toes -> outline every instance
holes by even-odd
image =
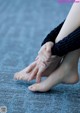
[[[16,80],[28,80],[29,74],[23,73],[15,73],[14,78]]]
[[[33,92],[37,91],[41,92],[45,92],[49,90],[46,84],[45,84],[41,82],[42,83],[36,83],[28,87],[28,89],[31,91],[35,91]]]
[[[39,84],[34,84],[28,87],[28,89],[32,91],[40,91],[40,87]]]
[[[39,69],[36,77],[36,81],[37,83],[41,82],[41,76],[42,76],[44,71],[47,69],[44,63],[42,63],[40,68]]]
[[[37,66],[31,73],[28,79],[28,81],[33,80],[34,79],[36,74],[37,74],[38,70]]]
[[[18,80],[20,76],[19,76],[18,72],[14,74],[14,79],[17,80]]]

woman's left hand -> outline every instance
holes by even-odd
[[[47,43],[43,45],[38,53],[38,55],[33,63],[32,63],[26,68],[20,72],[17,72],[19,73],[15,75],[15,79],[20,79],[18,80],[22,79],[22,80],[26,78],[26,80],[30,81],[31,80],[35,78],[36,78],[36,81],[39,82],[41,81],[41,76],[42,76],[44,72],[50,64],[52,61],[53,57],[55,57],[54,55],[52,58],[51,53],[51,49],[53,45],[53,42],[47,42]],[[21,73],[23,74],[19,74],[20,73]],[[18,76],[20,75],[20,77]],[[26,77],[23,77],[24,76]]]
[[[52,64],[58,65],[57,64],[59,63],[55,64],[57,60],[57,59],[61,59],[57,56],[51,56],[51,58],[47,61],[46,62],[41,60],[43,58],[40,56],[38,56],[38,59],[36,61],[36,65],[32,72],[28,72],[30,71],[28,69],[27,73],[30,73],[28,80],[30,81],[31,80],[34,78],[36,78],[36,82],[38,82],[38,84],[41,80],[41,76],[42,78],[43,74],[46,70],[47,68],[48,70],[48,67]],[[31,67],[27,68],[30,69],[31,69]],[[56,66],[55,65],[55,67],[56,67]],[[54,67],[53,66],[53,68],[54,68]]]
[[[30,71],[32,71],[31,73],[28,80],[32,80],[34,77],[35,75],[36,77],[36,81],[39,82],[41,81],[41,76],[44,71],[45,71],[48,66],[49,66],[50,62],[52,62],[51,53],[51,49],[53,45],[53,42],[48,42],[42,46],[38,53],[38,55],[35,60],[36,60],[36,65],[33,69],[33,71],[31,69],[32,67],[32,65],[30,65],[27,71],[27,73],[30,73]]]

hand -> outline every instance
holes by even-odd
[[[51,56],[50,48],[51,48],[53,44],[51,43],[53,42],[47,42],[47,44],[44,44],[41,48],[39,52],[38,57],[35,59],[37,60],[32,63],[27,67],[19,72],[15,74],[14,78],[18,80],[28,80],[29,81],[35,78],[36,78],[36,81],[39,82],[41,81],[41,76],[43,75],[48,76],[51,72],[55,70],[58,65],[59,65],[61,58],[57,56],[55,58],[55,56]],[[43,52],[47,55],[42,54],[42,53]],[[47,53],[46,51],[47,49]],[[45,59],[45,55],[46,57]],[[48,58],[47,56],[49,56]],[[50,59],[50,57],[50,55],[51,57]]]
[[[39,75],[40,72],[44,72],[42,71],[45,70],[44,66],[45,68],[46,64],[42,62],[48,61],[49,57],[50,59],[51,54],[50,50],[51,52],[51,48],[53,44],[52,42],[47,42],[47,43],[43,45],[38,53],[38,57],[37,55],[36,61],[35,61],[32,63],[27,67],[19,72],[15,73],[14,79],[19,80],[28,80],[28,81],[33,79],[35,75],[36,76],[38,72]],[[39,73],[38,71],[39,69]],[[38,79],[37,81],[39,81]],[[46,54],[43,54],[44,53]]]
[[[32,80],[36,74],[36,81],[39,82],[41,81],[41,76],[42,74],[46,69],[52,61],[51,54],[51,49],[53,45],[53,42],[47,42],[47,43],[43,45],[38,53],[38,55],[35,60],[38,62],[36,62],[36,66],[34,66],[34,69],[33,66],[31,65],[30,65],[27,71],[27,73],[29,73],[32,71],[31,76],[30,74],[28,81],[29,80]],[[32,70],[32,69],[33,67],[33,71]],[[51,58],[51,59],[50,60],[50,58]]]
[[[38,57],[37,55],[36,60],[40,57],[41,57],[42,61],[48,61],[51,56],[51,48],[53,47],[54,43],[50,41],[46,43],[41,47],[41,48],[38,53]]]
[[[31,71],[32,65],[30,66],[29,67],[27,71],[27,73],[30,73],[28,80],[32,80],[32,79],[36,78],[36,82],[38,82],[38,84],[41,80],[41,78],[44,74],[47,75],[52,72],[59,66],[61,59],[61,57],[55,56],[50,56],[52,57],[48,60],[50,61],[42,62],[40,58],[36,61],[36,64],[32,72]],[[48,71],[47,72],[47,70],[48,70]]]

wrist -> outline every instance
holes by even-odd
[[[52,47],[54,46],[54,42],[49,41],[49,42],[46,43],[47,47],[53,48]]]

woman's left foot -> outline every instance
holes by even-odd
[[[55,61],[51,63],[47,69],[43,72],[42,77],[44,76],[47,77],[55,70],[57,69],[55,68],[58,68],[60,64],[62,58],[61,57],[57,57],[56,60],[53,60]],[[15,73],[14,78],[14,79],[19,80],[23,80],[28,81],[28,79],[30,76],[33,70],[31,72],[27,73],[28,66],[27,68],[26,66],[26,68],[22,70],[19,72]],[[37,77],[35,76],[33,79],[35,79]],[[31,80],[32,80],[32,79],[31,78]]]

